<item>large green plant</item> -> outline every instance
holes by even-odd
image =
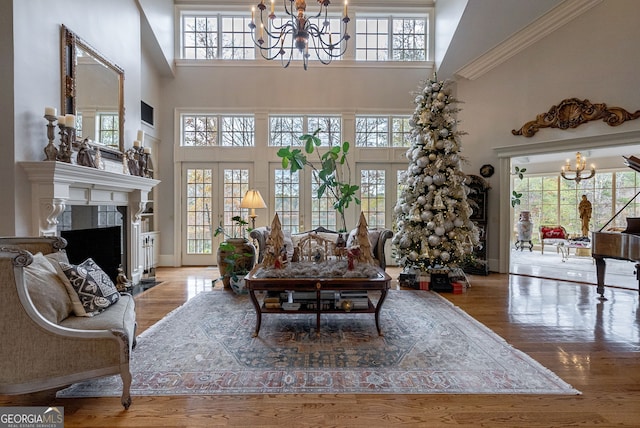
[[[352,201],[360,205],[360,199],[356,196],[359,186],[351,184],[351,169],[347,159],[350,143],[345,141],[341,145],[330,146],[326,152],[320,154],[321,139],[317,136],[321,129],[317,129],[313,134],[305,134],[299,137],[304,146],[304,151],[297,148],[293,149],[289,146],[280,149],[277,154],[282,160],[282,167],[293,173],[308,166],[312,171],[313,177],[319,185],[316,196],[321,199],[327,192],[334,200],[333,206],[340,215],[342,223],[341,230],[346,232],[345,210]],[[306,156],[316,153],[317,161],[312,161]]]

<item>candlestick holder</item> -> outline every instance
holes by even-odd
[[[59,150],[57,159],[62,162],[71,163],[71,155],[70,142],[69,137],[68,128],[63,124],[58,123],[59,130],[60,140]]]
[[[55,127],[54,123],[57,119],[57,117],[53,115],[45,115],[44,118],[48,121],[47,128],[47,133],[48,143],[44,149],[45,157],[46,155],[45,161],[56,161],[59,153],[57,148],[54,143],[55,137]]]

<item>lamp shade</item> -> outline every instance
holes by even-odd
[[[246,193],[244,197],[241,202],[240,207],[243,208],[248,208],[252,209],[261,208],[266,208],[266,205],[259,191],[254,189],[249,189]]]

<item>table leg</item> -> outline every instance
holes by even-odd
[[[321,298],[320,283],[316,284],[316,319],[316,336],[319,337],[320,335],[320,325],[321,319],[320,321],[321,313]]]
[[[604,296],[604,287],[606,268],[606,263],[603,257],[594,257],[596,265],[597,285],[597,293],[600,294],[599,300],[603,301],[608,300]]]
[[[261,314],[262,314],[261,310],[260,305],[255,295],[255,291],[252,289],[250,289],[249,292],[250,297],[255,309],[257,318],[256,321],[256,326],[255,330],[253,334],[253,338],[258,336],[261,325]]]
[[[379,316],[382,305],[387,295],[387,289],[383,289],[382,291],[381,289],[381,294],[376,306],[375,314],[375,318],[376,326],[379,336],[384,336],[384,335],[381,330],[379,320]]]

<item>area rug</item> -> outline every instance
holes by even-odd
[[[316,317],[308,314],[264,314],[259,337],[252,337],[257,317],[247,296],[237,296],[228,291],[214,290],[200,293],[139,336],[137,348],[132,353],[132,395],[180,395],[310,393],[457,394],[580,394],[576,390],[527,355],[515,349],[500,337],[436,293],[416,290],[390,291],[381,311],[380,321],[384,336],[378,336],[373,314],[327,314],[322,317],[320,335],[316,335]],[[120,376],[111,376],[73,385],[57,394],[60,398],[77,397],[119,396],[121,392]]]

